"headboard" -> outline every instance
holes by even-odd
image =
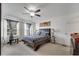
[[[47,28],[43,29],[38,29],[44,31],[45,31],[47,35],[51,36],[51,29],[49,28],[45,29]]]

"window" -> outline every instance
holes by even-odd
[[[25,27],[24,31],[25,35],[31,35],[31,30],[30,32],[31,28],[31,24],[29,23],[27,23],[24,25]]]
[[[27,34],[30,35],[31,33],[30,32],[31,28],[31,24],[29,23],[27,23]]]
[[[7,21],[7,35],[10,35],[11,31],[13,35],[17,35],[17,22],[15,21]]]

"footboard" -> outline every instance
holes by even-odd
[[[36,50],[42,45],[46,43],[50,42],[50,39],[46,39],[41,41],[30,43],[28,41],[22,40],[24,43],[25,44],[26,44],[32,47],[34,51],[38,51]]]

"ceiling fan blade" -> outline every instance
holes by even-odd
[[[39,9],[34,12],[36,13],[42,11]]]
[[[39,17],[42,15],[36,14],[35,15]]]
[[[28,13],[30,13],[30,11],[27,7],[23,7],[27,10],[24,10]]]
[[[30,10],[26,7],[24,7],[25,9],[29,11]]]

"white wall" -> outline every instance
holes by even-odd
[[[66,33],[66,28],[67,30],[66,26],[66,22],[67,22],[64,17],[54,17],[44,20],[42,20],[36,21],[36,29],[39,29],[39,24],[42,22],[47,21],[51,21],[51,26],[48,26],[55,29],[55,31],[60,32],[64,34]]]
[[[67,22],[68,29],[67,27],[68,33],[79,33],[79,16],[78,18],[79,15],[78,15],[74,17],[70,17],[72,18]]]

